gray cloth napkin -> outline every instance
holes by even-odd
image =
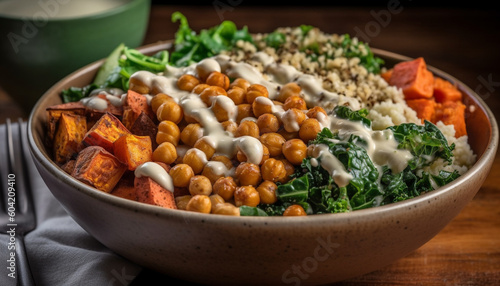
[[[25,239],[27,255],[32,268],[33,276],[37,285],[129,285],[138,274],[142,268],[112,252],[82,229],[67,213],[62,206],[51,193],[40,176],[33,163],[30,154],[28,154],[29,164],[28,164],[33,186],[33,197],[36,209],[37,221],[37,228],[26,235]],[[0,233],[0,285],[4,286],[15,285],[15,280],[9,277],[8,263],[9,253],[8,246],[9,236]],[[5,145],[6,130],[5,125],[0,125],[0,141],[1,147],[0,160],[6,160]],[[0,174],[6,178],[8,174]],[[23,124],[24,130],[26,130],[26,124]]]

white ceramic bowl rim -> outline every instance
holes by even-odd
[[[491,134],[486,148],[481,156],[477,158],[476,163],[464,174],[449,184],[411,199],[382,206],[354,211],[349,213],[325,214],[318,214],[309,216],[291,217],[256,217],[252,216],[238,217],[208,214],[168,209],[157,206],[133,201],[112,195],[98,190],[76,180],[59,168],[46,153],[42,152],[42,142],[35,140],[33,135],[36,131],[33,124],[34,116],[32,111],[28,121],[28,135],[31,153],[35,159],[55,177],[61,180],[70,187],[75,188],[85,195],[93,197],[106,203],[137,212],[154,215],[167,219],[191,219],[220,224],[232,224],[243,221],[254,222],[260,222],[277,227],[284,227],[292,222],[297,225],[315,223],[337,223],[343,221],[356,221],[386,215],[406,209],[412,206],[436,199],[448,192],[452,192],[455,187],[475,176],[487,167],[496,154],[499,137],[497,123],[493,114],[486,104],[477,94],[464,84],[450,75],[431,66],[427,67],[435,73],[456,83],[460,89],[472,96],[479,108],[483,109],[491,124]],[[404,56],[372,47],[373,52],[378,55],[402,61],[412,59]],[[101,61],[89,65],[67,76],[74,77],[100,65]],[[159,44],[146,46],[142,51],[154,50]],[[37,109],[44,97],[36,104],[33,110]],[[53,92],[57,84],[46,93]],[[163,44],[167,48],[169,42]]]

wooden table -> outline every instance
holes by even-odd
[[[188,19],[190,25],[194,31],[214,26],[224,20],[234,21],[240,29],[246,24],[251,32],[270,32],[280,26],[312,25],[330,33],[348,33],[370,42],[371,46],[414,57],[424,56],[427,63],[453,75],[477,92],[494,112],[500,111],[500,61],[499,12],[494,9],[452,8],[436,8],[405,6],[406,2],[389,1],[384,5],[368,7],[333,7],[303,7],[280,6],[263,8],[258,6],[233,6],[229,4],[243,1],[215,1],[213,6],[152,6],[150,24],[144,44],[173,38],[179,24],[171,24],[170,16],[175,11],[181,11]],[[406,257],[380,270],[337,284],[345,285],[500,285],[500,157],[498,154],[490,174],[476,196],[451,223],[429,242]],[[26,116],[5,93],[0,90],[0,123],[4,122],[6,117]],[[143,282],[159,275],[147,272],[137,280]],[[169,278],[162,277],[163,282],[167,282]]]

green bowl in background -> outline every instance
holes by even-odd
[[[68,18],[57,17],[52,19],[62,6],[71,4],[71,0],[51,0],[47,1],[33,1],[33,5],[38,5],[30,18],[5,15],[5,11],[0,11],[0,85],[28,115],[36,102],[47,89],[69,73],[90,63],[105,57],[116,47],[122,43],[129,47],[134,48],[140,46],[143,42],[148,25],[151,0],[123,0],[120,6],[99,13]]]

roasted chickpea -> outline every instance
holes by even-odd
[[[177,158],[177,152],[176,148],[172,143],[168,142],[163,142],[153,151],[153,155],[152,157],[153,161],[157,161],[162,162],[168,165],[172,164]]]
[[[246,91],[251,84],[248,81],[248,80],[241,78],[236,78],[230,85],[230,87],[234,87],[236,86],[241,88]]]
[[[183,128],[180,134],[180,140],[185,144],[192,147],[202,136],[203,138],[203,129],[199,123],[191,123],[189,124]]]
[[[274,182],[265,180],[255,189],[259,192],[260,202],[264,204],[272,204],[276,203],[277,199],[276,193],[277,187],[277,186]]]
[[[183,163],[189,165],[192,169],[195,175],[196,174],[200,174],[202,171],[207,161],[207,160],[206,156],[204,152],[196,148],[192,148],[188,150],[187,150],[184,156],[183,157]]]
[[[269,94],[267,89],[265,86],[258,84],[251,84],[247,89],[246,98],[246,102],[249,102],[247,103],[252,104],[255,99],[256,98],[260,96],[267,97],[269,97]]]
[[[259,128],[256,122],[248,120],[244,120],[246,121],[241,122],[237,128],[234,134],[235,137],[247,136],[251,136],[257,138],[259,138],[260,133]]]
[[[298,132],[303,121],[307,118],[304,112],[301,110],[294,108],[290,108],[283,114],[282,119],[284,129],[288,132]]]
[[[260,202],[260,198],[259,194],[256,189],[252,186],[246,185],[247,186],[242,186],[237,188],[235,191],[234,196],[234,200],[237,207],[244,205],[253,207],[257,206]]]
[[[195,175],[192,168],[189,165],[182,163],[174,166],[170,169],[169,174],[172,178],[173,183],[175,187],[188,187],[190,184],[190,179]]]
[[[245,103],[237,105],[237,111],[236,122],[239,124],[242,120],[242,119],[250,117],[254,117],[253,111],[252,109],[252,105],[247,103]]]
[[[269,113],[273,113],[273,107],[274,103],[269,99],[265,97],[258,97],[253,101],[252,106],[252,110],[255,117],[258,117],[263,114]]]
[[[195,76],[190,74],[184,74],[178,78],[177,83],[177,87],[181,90],[182,90],[190,92],[192,91],[194,87],[201,83],[199,79]]]
[[[231,160],[231,159],[224,155],[214,155],[211,159],[211,161],[215,161],[223,163],[226,169],[229,170],[233,168],[233,164]]]
[[[238,124],[234,121],[229,120],[227,121],[221,122],[221,124],[224,130],[228,132],[229,132],[234,135],[238,126]]]
[[[156,140],[157,144],[160,144],[164,142],[169,142],[176,146],[178,145],[180,137],[180,132],[179,128],[177,124],[173,122],[168,120],[165,120],[160,122],[158,126],[158,130],[156,136]]]
[[[210,145],[205,137],[201,137],[203,138],[198,139],[194,145],[193,147],[198,149],[204,152],[208,160],[212,158],[212,157],[215,153],[215,148]]]
[[[259,116],[257,120],[257,125],[261,134],[265,133],[276,132],[278,131],[280,126],[279,121],[275,115],[270,113],[266,113]]]
[[[230,87],[227,91],[227,96],[232,99],[235,105],[246,103],[246,90],[238,86],[232,86],[234,87]]]
[[[316,107],[313,107],[307,111],[306,116],[309,118],[315,118],[319,120],[320,120],[328,115],[327,114],[325,110],[322,107],[318,106],[314,106]],[[317,114],[319,113],[322,113],[322,115]]]
[[[223,215],[240,216],[240,212],[239,208],[230,203],[224,202],[226,203],[220,203],[216,205],[216,206],[212,208],[212,213],[215,214]]]
[[[129,89],[130,89],[141,94],[149,94],[151,91],[150,87],[138,77],[135,77],[131,76],[129,82]]]
[[[266,160],[271,157],[270,156],[269,149],[263,144],[262,143],[263,153],[263,154],[261,162],[258,164],[260,165]],[[248,159],[246,155],[240,150],[239,150],[236,157],[239,162],[246,162]]]
[[[283,162],[286,171],[286,175],[282,180],[278,181],[281,183],[285,183],[289,181],[290,180],[290,176],[295,173],[295,168],[288,160],[283,158],[284,159],[278,159]]]
[[[154,96],[151,99],[150,105],[153,112],[156,114],[159,107],[161,105],[165,102],[168,101],[173,101],[174,99],[168,95],[164,93],[159,93]]]
[[[235,173],[235,177],[241,186],[256,186],[260,183],[262,179],[260,169],[258,165],[248,162],[241,162],[236,168]]]
[[[204,82],[212,71],[221,71],[221,68],[219,64],[215,59],[211,58],[205,58],[197,63],[195,67],[195,70],[199,78]]]
[[[263,180],[271,181],[273,182],[277,182],[283,179],[286,175],[286,170],[284,165],[282,161],[272,158],[268,158],[261,166],[261,175]]]
[[[288,97],[295,95],[300,95],[301,89],[301,88],[298,84],[294,82],[290,82],[282,86],[280,90],[279,91],[277,99],[278,101],[285,102]]]
[[[186,210],[187,205],[189,201],[192,197],[191,195],[183,195],[181,196],[175,197],[175,201],[176,203],[177,209],[182,210]]]
[[[283,216],[306,216],[307,214],[303,208],[302,206],[298,205],[294,204],[296,205],[292,205],[285,209]]]
[[[296,139],[294,138],[299,138],[299,132],[300,128],[299,126],[299,130],[293,132],[289,132],[283,128],[279,129],[278,132],[281,135],[286,139],[284,140]]]
[[[261,143],[267,147],[269,151],[270,156],[272,157],[276,157],[281,155],[282,153],[282,147],[283,145],[286,141],[284,137],[278,133],[270,132],[272,133],[265,133],[261,135],[259,139],[260,139]]]
[[[210,86],[203,89],[203,90],[199,95],[201,100],[204,102],[206,106],[211,106],[213,98],[220,95],[227,96],[227,94],[226,90],[221,87],[217,86]]]
[[[232,100],[226,96],[217,96],[212,98],[212,105],[210,108],[219,122],[228,121],[228,120],[232,120],[236,117],[236,113],[237,109],[236,106]]]
[[[287,110],[291,108],[295,108],[301,110],[306,110],[307,108],[306,102],[305,101],[301,96],[297,95],[292,95],[286,99],[283,105],[284,110]]]
[[[212,207],[210,198],[206,195],[194,195],[189,201],[186,206],[186,211],[191,211],[203,213],[210,213]]]
[[[211,207],[211,212],[213,212],[215,208],[218,204],[225,203],[225,201],[220,195],[216,194],[213,194],[209,196],[209,197],[211,201],[212,209]]]
[[[192,91],[190,92],[197,94],[201,94],[201,92],[206,88],[211,86],[205,83],[201,83],[197,85],[192,89]]]
[[[201,174],[209,179],[212,185],[216,182],[218,178],[224,177],[228,170],[223,162],[217,161],[209,161],[204,167]]]
[[[282,152],[285,157],[291,164],[296,165],[300,165],[307,154],[307,145],[300,139],[292,139],[286,141],[282,148]]]
[[[314,140],[317,136],[317,134],[321,131],[321,127],[319,122],[317,119],[313,118],[306,118],[308,119],[304,120],[299,130],[299,135],[300,139],[307,143],[311,140]]]
[[[208,76],[205,82],[205,83],[210,85],[213,86],[217,86],[221,87],[225,90],[229,89],[230,82],[229,77],[226,75],[218,71],[212,71]]]
[[[225,201],[229,200],[234,197],[233,196],[236,189],[238,187],[233,177],[229,176],[225,177],[222,177],[216,180],[213,186],[213,193],[216,194],[220,195]]]
[[[192,177],[191,177],[188,188],[189,188],[189,193],[194,196],[197,195],[204,195],[209,196],[212,192],[212,185],[210,181],[206,176],[200,175],[196,175]]]
[[[183,158],[187,151],[190,147],[186,145],[177,145],[176,147],[177,157],[173,164],[178,164],[183,163]]]
[[[172,100],[168,100],[161,104],[158,108],[156,113],[158,121],[162,121],[166,120],[171,121],[177,124],[183,119],[183,110],[181,106],[174,101]]]

